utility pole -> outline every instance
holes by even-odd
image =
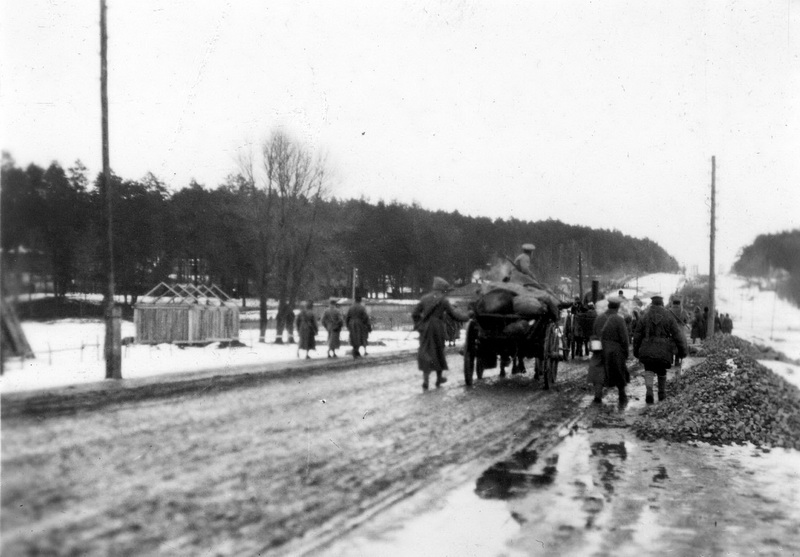
[[[114,289],[113,248],[112,185],[110,177],[107,77],[107,41],[106,18],[106,0],[100,0],[101,54],[101,101],[102,123],[102,149],[103,183],[106,201],[107,233],[107,285],[105,314],[106,328],[104,351],[106,366],[106,379],[121,379],[121,335],[120,331],[121,311],[114,303]]]
[[[583,300],[583,296],[584,292],[583,287],[583,280],[582,257],[582,253],[583,252],[579,251],[579,294],[581,302],[582,304]]]
[[[710,222],[710,258],[709,281],[709,308],[707,328],[707,338],[713,337],[715,330],[715,236],[715,156],[712,156],[711,191]]]

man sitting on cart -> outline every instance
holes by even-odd
[[[518,274],[515,278],[512,271],[512,281],[532,285],[540,289],[544,289],[535,276],[531,267],[531,257],[535,249],[535,245],[531,243],[526,243],[521,246],[523,253],[519,254],[513,261],[514,269]]]

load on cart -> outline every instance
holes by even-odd
[[[561,302],[552,290],[531,278],[516,273],[504,282],[490,282],[482,284],[478,297],[471,305],[472,315],[467,325],[464,352],[464,377],[467,385],[472,385],[474,376],[481,380],[485,370],[500,367],[500,377],[506,376],[506,367],[510,365],[512,374],[526,373],[524,359],[535,359],[535,375],[544,379],[544,389],[549,389],[556,381],[558,363],[562,356],[563,339],[558,324],[560,309],[570,306],[570,302]]]

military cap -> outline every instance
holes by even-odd
[[[433,290],[444,292],[449,291],[450,287],[449,283],[444,279],[440,277],[434,277],[433,282]]]
[[[536,249],[534,244],[530,243],[526,243],[522,245],[522,250],[525,251],[532,251]]]

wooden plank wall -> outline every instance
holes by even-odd
[[[151,305],[140,304],[134,310],[134,320],[136,332],[136,342],[140,344],[183,343],[194,343],[239,340],[239,311],[237,307],[225,306]]]

